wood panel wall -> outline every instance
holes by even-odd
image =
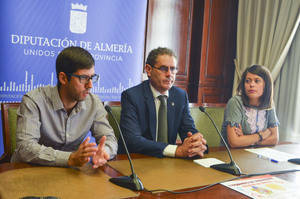
[[[147,24],[145,54],[145,58],[152,49],[159,46],[171,48],[177,54],[179,71],[176,77],[175,85],[182,88],[189,93],[190,102],[198,104],[225,104],[231,96],[233,79],[236,38],[237,8],[238,0],[149,0],[148,5]]]
[[[168,47],[174,51],[178,58],[178,73],[177,73],[175,85],[184,89],[187,90],[189,69],[190,55],[191,29],[191,21],[190,19],[192,14],[193,4],[193,0],[149,0],[148,5],[148,14],[147,25],[145,58],[152,49],[159,47]]]
[[[235,7],[234,0],[230,1],[231,0],[222,1],[224,0],[205,0],[204,11],[204,23],[202,35],[202,48],[200,66],[200,70],[198,94],[198,102],[207,103],[226,103],[231,96],[234,70],[234,61],[236,49],[236,21],[237,7]]]

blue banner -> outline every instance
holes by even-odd
[[[104,101],[120,101],[120,95],[122,91],[141,82],[142,72],[144,45],[147,0],[30,0],[6,0],[1,3],[0,11],[1,15],[0,22],[1,27],[0,38],[0,62],[1,66],[0,71],[0,101],[21,101],[22,96],[27,92],[41,86],[50,85],[56,85],[55,61],[58,54],[62,49],[71,46],[79,46],[84,48],[92,54],[95,60],[95,72],[100,75],[99,81],[95,83],[92,92],[98,95]],[[0,145],[0,149],[3,146],[1,138]]]

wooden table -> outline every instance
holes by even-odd
[[[179,194],[174,194],[166,192],[153,194],[145,191],[141,191],[139,196],[134,198],[147,198],[151,199],[154,198],[175,199],[201,198],[218,199],[222,198],[223,199],[246,199],[250,198],[242,194],[224,186],[220,184],[214,186],[207,189],[191,193]],[[300,187],[300,172],[292,172],[290,173],[280,174],[275,176],[280,178],[299,185]],[[112,177],[116,177],[121,175],[119,172],[109,167],[105,167],[106,173]],[[225,147],[213,147],[215,148],[210,148],[210,152],[225,151]],[[143,158],[148,157],[148,156],[137,154],[132,154],[132,159]],[[118,155],[116,160],[120,160],[127,159],[127,155]],[[297,154],[300,158],[300,144],[295,148],[291,149],[297,151],[296,155]],[[177,191],[181,191],[194,190],[195,188],[187,188],[189,189],[175,190]],[[280,145],[293,144],[285,142],[278,145],[280,148]],[[286,152],[292,152],[288,150],[283,150]],[[232,149],[233,151],[236,149]],[[202,187],[195,187],[200,188]],[[242,149],[244,148],[239,148]]]
[[[159,193],[153,194],[146,191],[140,191],[139,196],[131,198],[166,198],[170,199],[175,198],[208,198],[212,199],[216,198],[222,198],[239,199],[250,198],[246,196],[230,189],[222,185],[218,184],[214,186],[204,190],[191,193],[179,194],[173,194],[166,192]],[[5,163],[0,165],[0,173],[11,170],[30,167],[34,167],[28,164],[22,163]],[[276,176],[283,179],[293,183],[300,184],[300,172],[293,172],[277,175]],[[101,168],[105,173],[111,177],[121,176],[122,174],[108,165],[106,165]],[[131,154],[132,159],[149,158],[149,157],[144,155],[138,154]],[[127,155],[119,155],[113,160],[122,160],[127,159]],[[224,150],[223,146],[210,149],[212,151],[220,151]],[[187,188],[189,189],[177,190],[175,191],[182,191],[191,190],[191,188]],[[300,145],[297,145],[297,151],[300,151]],[[293,152],[295,149],[293,147]],[[129,168],[129,162],[128,165]]]

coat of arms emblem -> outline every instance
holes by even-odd
[[[70,17],[70,27],[69,27],[71,32],[74,33],[82,34],[86,32],[87,24],[87,5],[79,4],[73,4],[72,2],[71,6]]]

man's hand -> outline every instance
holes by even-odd
[[[202,157],[204,156],[204,151],[207,149],[206,144],[206,140],[204,139],[202,134],[198,132],[198,133],[193,134],[190,132],[188,132],[187,135],[188,137],[184,140],[183,144],[177,147],[175,155],[177,157],[192,157],[196,155],[198,155]]]
[[[93,161],[92,159],[93,164],[93,168],[98,168],[100,166],[104,166],[102,165],[106,164],[107,160],[109,160],[110,157],[109,157],[108,153],[105,152],[104,147],[106,139],[106,136],[103,136],[100,140],[99,142],[98,149],[96,153],[93,157]]]
[[[95,155],[98,149],[94,146],[96,146],[96,143],[89,143],[90,137],[89,137],[81,143],[77,151],[76,151],[72,153],[71,154],[68,161],[68,165],[71,166],[80,167],[89,162],[90,161],[90,157]]]

